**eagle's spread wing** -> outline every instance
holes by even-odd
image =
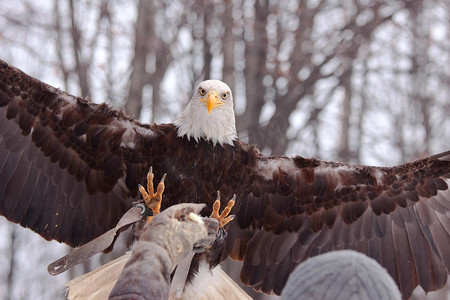
[[[10,220],[32,229],[47,239],[55,239],[73,246],[82,244],[114,226],[131,204],[130,198],[137,196],[137,183],[142,181],[148,169],[145,158],[145,146],[150,146],[157,135],[156,127],[144,126],[107,106],[94,104],[84,99],[75,97],[32,78],[24,73],[0,60],[0,213]]]
[[[416,285],[420,284],[425,291],[437,290],[445,284],[450,268],[450,157],[450,151],[435,156],[391,168],[360,166],[326,162],[298,157],[292,159],[284,157],[260,157],[254,170],[247,179],[246,188],[238,197],[243,197],[237,215],[237,222],[231,225],[227,251],[232,257],[245,260],[240,276],[243,281],[265,292],[274,291],[280,294],[289,274],[297,264],[312,256],[338,249],[353,249],[366,254],[382,264],[398,284],[404,296],[408,297]]]
[[[232,258],[245,260],[241,274],[242,281],[264,291],[280,293],[290,273],[297,264],[308,257],[336,249],[354,249],[367,254],[381,263],[399,285],[404,297],[408,297],[418,283],[427,291],[439,289],[445,284],[450,268],[450,195],[450,152],[392,168],[357,166],[301,158],[265,157],[255,148],[238,141],[231,145],[215,146],[204,140],[197,141],[179,137],[174,125],[143,125],[104,105],[93,104],[86,100],[74,97],[30,77],[0,60],[0,213],[10,220],[32,229],[48,239],[55,239],[71,245],[83,244],[112,227],[129,207],[150,165],[154,165],[157,172],[166,173],[170,183],[165,192],[164,208],[180,202],[207,202],[214,198],[218,189],[222,194],[222,206],[237,192],[237,202],[232,212],[237,218],[231,222],[223,258],[229,254]]]

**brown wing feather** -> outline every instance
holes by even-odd
[[[323,162],[313,159],[260,156],[241,193],[236,223],[231,224],[227,252],[232,258],[244,260],[241,278],[243,282],[263,291],[280,294],[289,273],[295,266],[309,257],[337,249],[353,249],[371,256],[383,265],[397,282],[404,296],[408,297],[419,283],[426,291],[437,290],[445,284],[450,268],[450,256],[447,251],[450,244],[450,152],[391,168],[383,168]]]
[[[0,213],[10,220],[32,229],[47,239],[55,239],[73,246],[83,244],[113,226],[130,205],[132,197],[137,196],[137,183],[142,183],[150,161],[141,158],[148,155],[144,147],[153,143],[157,135],[149,126],[142,125],[106,105],[98,105],[81,98],[72,96],[32,78],[15,68],[0,60]]]

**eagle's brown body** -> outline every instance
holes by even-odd
[[[176,127],[172,124],[144,125],[105,105],[98,105],[56,89],[30,77],[0,60],[0,212],[10,220],[32,229],[47,239],[54,239],[75,246],[85,243],[112,227],[137,197],[138,183],[144,183],[146,173],[151,165],[157,172],[156,179],[167,173],[168,184],[164,195],[163,208],[181,202],[203,202],[210,208],[218,190],[222,193],[223,205],[235,192],[238,198],[233,212],[237,218],[231,223],[222,258],[244,259],[241,279],[262,291],[280,293],[289,274],[298,263],[311,256],[337,249],[354,249],[373,257],[385,267],[400,287],[404,297],[408,297],[418,283],[427,291],[439,289],[445,284],[450,268],[450,152],[390,168],[348,165],[298,157],[264,156],[255,148],[237,140],[231,145],[216,145],[204,140],[197,141],[178,136]]]

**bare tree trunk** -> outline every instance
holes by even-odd
[[[142,108],[142,102],[143,90],[146,85],[152,85],[152,110],[151,122],[158,118],[161,112],[160,85],[169,66],[173,58],[169,48],[174,41],[165,41],[156,31],[155,23],[156,15],[164,10],[157,10],[155,2],[151,1],[140,0],[138,4],[138,14],[135,31],[135,55],[132,62],[132,70],[130,79],[129,94],[125,107],[126,112],[132,116],[139,118]],[[152,67],[148,67],[148,57],[152,57]]]
[[[129,115],[139,119],[142,107],[142,94],[146,79],[149,76],[146,70],[147,57],[148,53],[148,33],[154,31],[152,19],[153,13],[153,6],[151,1],[140,0],[138,3],[138,13],[135,31],[135,43],[134,50],[135,54],[132,63],[132,70],[130,80],[128,99],[125,105],[125,110]]]
[[[73,55],[75,59],[75,70],[79,80],[79,84],[81,91],[81,95],[84,97],[90,96],[90,88],[88,80],[88,75],[87,73],[88,69],[88,65],[83,60],[80,56],[81,56],[81,32],[76,23],[75,16],[74,0],[69,0],[70,13],[71,23],[71,36],[73,44]]]
[[[363,72],[362,77],[362,82],[360,86],[360,90],[356,91],[356,93],[359,93],[361,98],[361,102],[357,121],[357,125],[356,125],[358,132],[356,140],[355,155],[358,165],[361,161],[361,154],[363,145],[362,141],[365,134],[364,127],[363,123],[366,117],[368,109],[368,105],[367,104],[369,96],[367,89],[369,81],[368,74],[368,59],[371,55],[370,47],[366,47],[366,51],[363,58],[364,64]]]
[[[63,43],[62,45],[63,37],[61,19],[61,14],[59,5],[61,1],[54,1],[54,6],[55,26],[55,30],[57,34],[58,38],[56,40],[57,43],[56,48],[57,53],[59,62],[58,61],[58,66],[62,73],[64,80],[64,90],[68,91],[68,85],[69,71],[68,71],[64,62],[63,53],[62,55],[63,49]]]
[[[263,77],[265,73],[265,69],[267,52],[267,38],[265,26],[268,14],[268,1],[260,0],[255,0],[255,17],[253,27],[253,39],[246,41],[246,46],[245,50],[246,62],[245,72],[246,80],[246,99],[247,101],[245,113],[238,119],[237,126],[240,130],[248,130],[248,139],[250,144],[257,144],[263,149],[264,140],[261,139],[259,122],[259,118],[264,102],[265,89],[263,85]]]
[[[417,0],[410,3],[411,19],[411,29],[414,37],[413,40],[413,51],[411,59],[412,65],[410,72],[412,78],[411,93],[411,97],[412,101],[417,107],[418,112],[422,118],[421,123],[425,130],[424,143],[420,143],[423,145],[421,149],[416,149],[420,153],[411,153],[413,156],[425,154],[429,156],[430,152],[429,138],[431,134],[431,130],[429,106],[429,100],[426,96],[427,75],[426,66],[428,60],[427,57],[428,43],[426,33],[422,19],[424,18],[423,3],[421,0]]]
[[[149,40],[150,46],[149,50],[155,58],[155,66],[154,71],[149,75],[147,83],[151,84],[153,88],[152,93],[152,121],[158,121],[159,116],[163,113],[162,110],[162,103],[160,95],[161,91],[161,83],[170,65],[174,58],[170,50],[171,45],[176,41],[176,37],[173,41],[166,41],[162,38],[156,34],[154,29],[150,34]],[[156,12],[153,12],[153,19],[154,17]],[[178,28],[180,26],[178,23]]]
[[[211,16],[211,14],[213,10],[211,5],[204,1],[202,6],[200,7],[203,7],[203,52],[204,60],[203,75],[204,79],[210,79],[211,77],[211,65],[212,59],[211,48],[211,44],[209,40],[208,33],[208,29],[210,25],[210,19],[215,17]]]
[[[344,95],[342,101],[340,119],[340,128],[338,142],[338,147],[337,152],[338,156],[337,158],[342,161],[349,162],[354,158],[351,151],[349,143],[350,127],[351,105],[352,95],[352,90],[350,81],[352,73],[350,69],[349,71],[345,72],[341,78],[341,85],[344,89]]]
[[[223,20],[225,25],[225,29],[224,36],[222,40],[223,46],[223,81],[228,84],[232,91],[235,91],[234,60],[235,62],[234,49],[235,44],[233,32],[234,23],[233,19],[232,14],[233,5],[231,0],[224,0],[225,4],[225,9],[223,15]]]
[[[118,100],[115,96],[115,91],[114,84],[115,82],[113,74],[114,66],[115,65],[114,56],[115,49],[114,48],[114,36],[113,29],[114,23],[113,14],[110,12],[107,0],[103,0],[101,6],[102,4],[102,8],[103,13],[106,17],[108,26],[107,29],[108,33],[107,38],[107,42],[108,56],[106,64],[106,69],[110,71],[106,71],[107,93],[106,98],[112,101],[113,106],[117,107],[117,100]]]

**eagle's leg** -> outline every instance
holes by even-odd
[[[231,210],[235,203],[236,197],[236,195],[233,195],[233,198],[229,200],[227,205],[223,210],[221,214],[219,216],[220,205],[221,207],[220,197],[220,193],[218,190],[217,197],[217,201],[216,199],[213,205],[213,211],[210,216],[212,218],[216,218],[219,222],[219,228],[223,227],[227,224],[234,219],[235,215],[228,216]]]
[[[139,185],[139,190],[142,195],[145,202],[148,207],[153,211],[153,215],[159,214],[160,212],[162,197],[165,188],[164,181],[167,174],[164,174],[156,189],[156,194],[154,191],[153,181],[154,175],[152,171],[152,166],[147,174],[147,192],[143,186]],[[148,217],[147,223],[151,221],[152,217]]]

